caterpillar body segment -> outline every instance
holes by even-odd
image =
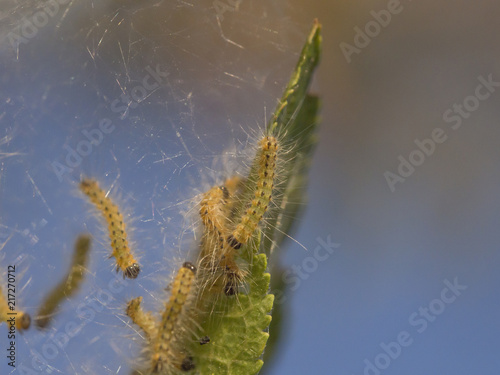
[[[235,249],[239,249],[242,245],[246,244],[256,230],[270,203],[272,198],[278,148],[278,143],[275,137],[270,136],[266,136],[259,142],[260,148],[258,156],[258,176],[253,200],[234,230],[227,238],[228,243]]]
[[[204,227],[204,231],[202,243],[202,249],[199,262],[204,276],[205,282],[210,283],[209,287],[214,291],[223,290],[226,295],[233,295],[237,293],[237,288],[244,276],[244,272],[240,268],[235,259],[235,250],[229,244],[227,240],[229,232],[229,222],[228,218],[232,208],[230,191],[234,191],[234,186],[230,185],[229,189],[225,186],[215,186],[205,193],[200,205],[200,214]]]
[[[210,228],[219,232],[226,231],[227,221],[226,215],[228,210],[227,205],[229,197],[229,190],[224,186],[217,186],[212,188],[205,194],[200,205],[200,215],[205,226]]]
[[[129,301],[126,311],[126,315],[130,317],[135,324],[141,328],[149,342],[153,340],[157,333],[158,322],[154,318],[150,312],[144,312],[141,306],[142,301],[143,297],[138,297]]]
[[[106,195],[105,191],[101,189],[96,181],[91,179],[83,179],[80,184],[81,191],[88,196],[90,200],[102,214],[108,225],[108,231],[111,242],[112,252],[110,256],[115,258],[117,264],[116,268],[117,272],[121,270],[124,276],[133,279],[137,278],[140,271],[140,267],[133,255],[129,247],[127,237],[126,227],[118,207]]]
[[[151,374],[168,374],[170,369],[174,368],[184,371],[188,371],[194,368],[194,363],[192,359],[186,352],[182,346],[183,342],[179,338],[179,333],[186,334],[183,325],[190,319],[190,315],[195,294],[193,290],[196,272],[196,268],[191,262],[185,262],[178,272],[171,286],[171,295],[166,305],[159,324],[157,334],[153,342],[152,353]]]
[[[214,263],[221,257],[225,244],[225,238],[228,232],[227,226],[228,204],[229,194],[228,189],[224,186],[215,186],[205,193],[200,204],[200,216],[204,225],[204,234],[201,254],[201,258],[209,262],[211,267],[214,267]]]
[[[84,278],[89,258],[89,254],[91,246],[91,236],[86,234],[78,236],[74,246],[74,253],[70,268],[66,275],[51,291],[44,299],[38,311],[35,322],[38,328],[46,328],[50,323],[54,314],[62,302],[66,299],[70,298],[79,290]]]

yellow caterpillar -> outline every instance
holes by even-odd
[[[229,202],[230,196],[229,190],[224,186],[215,186],[204,194],[200,206],[200,214],[204,227],[204,232],[202,244],[202,249],[200,257],[200,267],[209,274],[215,275],[211,279],[208,275],[208,280],[216,290],[219,284],[226,295],[233,295],[237,293],[238,285],[244,277],[244,273],[235,261],[235,251],[226,240],[229,233],[228,226],[228,217],[231,207]]]
[[[126,313],[132,320],[132,321],[142,329],[150,343],[156,337],[158,324],[150,312],[145,313],[141,307],[142,297],[138,297],[129,301],[127,306]]]
[[[102,214],[108,225],[109,236],[111,241],[112,253],[111,257],[115,257],[117,265],[116,270],[122,270],[124,277],[135,279],[138,275],[140,271],[140,267],[131,252],[128,244],[126,231],[123,217],[118,208],[106,195],[105,191],[101,189],[96,181],[91,179],[83,179],[80,184],[81,191],[88,196],[90,200]]]
[[[39,328],[43,328],[47,327],[51,320],[55,311],[63,300],[72,296],[79,288],[84,278],[84,274],[88,261],[88,255],[91,245],[91,239],[89,235],[80,235],[76,240],[73,258],[69,272],[61,282],[55,286],[51,292],[46,296],[38,312],[35,322]]]
[[[195,280],[196,268],[191,262],[185,262],[178,272],[171,286],[171,295],[163,313],[161,319],[157,334],[153,342],[151,372],[155,374],[169,373],[169,368],[175,368],[184,371],[188,371],[194,369],[194,364],[190,356],[185,353],[182,347],[178,347],[180,343],[176,342],[178,335],[175,333],[183,329],[183,323],[188,320],[193,296],[192,289]]]
[[[270,136],[266,136],[259,142],[260,148],[258,156],[258,177],[254,197],[249,208],[248,208],[235,229],[228,238],[228,242],[234,249],[238,249],[250,239],[260,222],[267,209],[272,197],[272,195],[278,148],[278,143],[275,137]]]

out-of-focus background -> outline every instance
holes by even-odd
[[[323,24],[324,55],[311,89],[324,98],[319,142],[310,173],[309,203],[294,238],[309,250],[289,241],[283,261],[288,282],[281,339],[272,360],[264,366],[266,374],[388,375],[393,374],[496,374],[500,364],[498,345],[499,223],[500,154],[499,150],[500,84],[498,23],[500,8],[498,1],[375,1],[357,2],[216,0],[212,1],[2,1],[0,7],[0,238],[1,284],[6,285],[8,265],[17,264],[17,303],[34,316],[44,293],[66,273],[75,237],[84,230],[96,235],[87,282],[78,296],[66,302],[50,329],[42,333],[33,328],[17,339],[17,371],[9,367],[4,354],[0,363],[1,373],[129,374],[140,342],[122,311],[127,299],[143,294],[147,308],[158,309],[169,277],[195,241],[195,196],[245,163],[248,147],[273,111],[315,17]],[[114,279],[105,236],[86,201],[78,195],[77,184],[81,176],[93,176],[108,188],[126,210],[143,268],[141,277],[115,293],[109,285]],[[89,133],[97,140],[91,150],[85,145]],[[8,332],[2,324],[0,334],[4,350]],[[76,326],[82,328],[72,338],[66,334]]]

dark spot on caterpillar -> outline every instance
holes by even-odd
[[[133,279],[137,278],[140,272],[140,268],[139,264],[135,263],[134,263],[130,266],[128,266],[124,272],[124,277],[129,277],[127,278]]]
[[[227,240],[231,247],[233,247],[235,249],[240,249],[242,245],[243,244],[238,241],[233,235],[230,235]]]

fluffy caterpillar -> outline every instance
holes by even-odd
[[[169,374],[172,368],[183,371],[193,370],[195,366],[191,357],[185,352],[184,348],[179,347],[182,343],[178,342],[178,332],[184,333],[182,325],[190,318],[189,315],[194,294],[192,290],[195,280],[196,268],[191,262],[185,262],[178,272],[171,286],[171,294],[161,318],[156,336],[153,341],[152,346],[152,351],[151,374]]]
[[[270,136],[266,136],[259,142],[260,148],[257,156],[258,164],[258,177],[256,183],[256,187],[253,200],[234,230],[229,236],[227,240],[234,249],[238,249],[243,245],[247,243],[257,228],[271,201],[274,184],[274,178],[276,165],[276,161],[278,149],[278,143],[275,137]]]
[[[158,329],[158,322],[155,320],[150,312],[144,312],[141,307],[142,297],[138,297],[133,299],[128,303],[126,311],[127,316],[129,316],[135,324],[141,328],[145,334],[147,339],[151,343],[156,336]]]
[[[111,241],[112,253],[111,257],[115,257],[117,265],[116,270],[121,270],[124,276],[133,279],[137,277],[140,271],[140,266],[132,254],[128,245],[126,229],[123,221],[123,217],[118,208],[106,195],[105,191],[101,189],[96,181],[91,179],[83,179],[80,184],[81,191],[88,196],[90,200],[102,214],[108,225],[109,236]]]
[[[84,274],[88,261],[88,254],[91,247],[91,237],[88,235],[80,235],[76,240],[74,253],[72,262],[68,273],[61,282],[59,282],[45,298],[38,312],[35,322],[38,328],[44,328],[48,326],[52,318],[54,313],[63,300],[70,298],[73,294],[77,292],[84,279]]]
[[[204,231],[202,243],[202,249],[200,257],[200,266],[205,272],[205,277],[215,290],[222,289],[226,295],[233,295],[237,293],[238,286],[244,278],[245,274],[240,268],[235,260],[235,250],[228,243],[227,238],[229,233],[228,226],[228,217],[231,208],[230,199],[230,190],[224,186],[215,186],[205,193],[200,204],[200,214],[204,227]]]

